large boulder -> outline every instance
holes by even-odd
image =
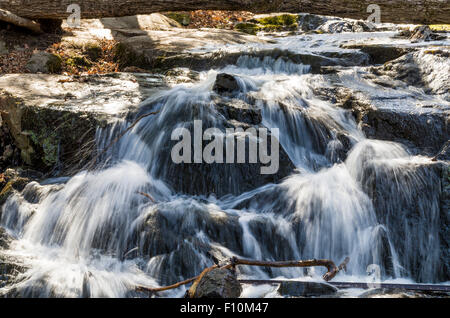
[[[98,76],[69,77],[60,75],[34,74],[10,74],[0,77],[0,109],[2,120],[2,129],[6,129],[14,142],[10,143],[17,147],[21,157],[22,162],[42,171],[51,171],[71,174],[81,168],[93,158],[95,147],[94,139],[98,127],[104,127],[115,118],[124,115],[131,107],[135,107],[142,101],[162,87],[167,87],[161,76],[151,76],[147,74],[122,74],[118,73]],[[6,146],[0,156],[11,155]]]
[[[442,47],[437,47],[433,49],[423,49],[416,51],[410,52],[381,66],[372,69],[375,75],[380,76],[385,75],[393,79],[403,81],[409,85],[415,86],[424,89],[425,93],[439,95],[445,100],[450,101],[450,52],[448,48]]]
[[[238,280],[235,272],[231,270],[227,269],[220,269],[216,268],[206,273],[197,284],[194,284],[192,288],[188,291],[191,298],[238,298],[242,292],[242,288]]]
[[[61,71],[62,65],[62,60],[60,56],[53,54],[40,51],[42,52],[37,52],[33,54],[33,55],[27,63],[26,68],[29,72],[34,73],[57,73]]]
[[[239,84],[236,78],[229,74],[221,73],[217,75],[215,83],[213,87],[213,90],[219,94],[224,95],[230,95],[235,92],[239,90]]]

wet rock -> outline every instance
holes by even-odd
[[[235,77],[232,75],[224,73],[221,73],[217,75],[215,83],[213,87],[213,90],[217,93],[223,95],[231,95],[240,89],[239,84]]]
[[[17,166],[21,164],[20,155],[20,151],[17,147],[11,134],[9,128],[3,121],[0,114],[0,172],[8,167],[13,166]]]
[[[412,43],[415,43],[425,41],[433,41],[446,39],[446,36],[441,35],[433,33],[429,26],[425,25],[421,26],[416,27],[411,31],[402,32],[400,35],[404,35],[408,36]]]
[[[180,29],[172,29],[165,31],[144,30],[137,32],[134,30],[117,30],[116,40],[120,41],[122,49],[125,53],[121,55],[127,58],[130,65],[148,69],[160,68],[165,70],[175,67],[188,67],[197,70],[203,70],[216,65],[215,59],[221,60],[226,56],[235,54],[220,52],[206,53],[199,49],[206,46],[213,46],[219,48],[225,45],[232,44],[259,43],[267,42],[255,36],[232,30],[204,29],[200,30]],[[201,68],[200,65],[206,65]]]
[[[12,240],[11,236],[1,227],[0,228],[0,249],[7,249]]]
[[[371,85],[378,80],[383,81],[386,86],[392,81],[395,86],[392,91],[392,98],[387,94],[381,97],[377,94],[371,95],[373,91],[360,91],[343,87],[322,88],[315,91],[317,95],[350,111],[361,126],[363,131],[368,138],[399,142],[408,147],[411,153],[425,155],[434,157],[448,140],[449,118],[448,113],[443,105],[438,104],[433,111],[417,108],[416,99],[411,99],[412,106],[406,107],[409,103],[403,96],[398,94],[394,89],[398,88],[407,87],[402,81],[388,77],[377,76],[368,81]]]
[[[33,55],[26,65],[27,70],[32,73],[57,73],[61,71],[62,65],[62,61],[61,57],[57,56],[57,55],[45,52],[38,52],[33,54]]]
[[[410,49],[400,47],[395,45],[373,44],[346,44],[341,46],[342,48],[349,49],[358,49],[365,53],[369,55],[371,60],[371,63],[376,64],[383,64],[389,61],[394,60],[402,56],[410,51]]]
[[[448,121],[444,115],[431,113],[415,114],[388,109],[369,109],[361,115],[362,122],[364,122],[363,130],[369,138],[402,142],[411,149],[416,148],[420,153],[427,154],[433,154],[437,152],[446,141],[448,134]]]
[[[0,174],[0,207],[4,204],[9,196],[15,191],[21,192],[29,182],[42,178],[42,173],[33,170],[27,169],[18,168],[14,169],[7,169],[4,173]]]
[[[450,165],[448,161],[440,166],[442,167],[441,174],[441,188],[442,190],[440,198],[440,211],[441,209],[440,219],[441,225],[439,234],[441,247],[441,255],[440,257],[442,265],[443,281],[450,281],[450,212]]]
[[[437,49],[434,50],[425,49],[418,51],[408,53],[375,69],[378,75],[386,75],[396,80],[400,80],[417,87],[423,88],[426,93],[441,95],[443,99],[450,101],[450,69],[450,61],[448,57],[448,49]]]
[[[95,135],[97,127],[104,127],[117,116],[120,116],[166,85],[161,75],[115,73],[97,76],[70,77],[58,75],[36,74],[8,74],[0,78],[0,111],[2,111],[3,124],[7,129],[19,151],[21,159],[24,163],[43,171],[72,174],[89,162],[93,156]]]
[[[323,24],[329,19],[327,17],[311,14],[301,14],[299,18],[298,24],[299,24],[301,30],[305,32],[311,31],[315,30]]]
[[[20,260],[5,254],[0,250],[0,289],[6,287],[10,287],[12,284],[17,282],[17,276],[25,272],[27,268]],[[22,296],[13,288],[11,289],[5,288],[4,290],[0,290],[0,297],[9,297],[13,298]]]
[[[434,160],[437,160],[450,161],[450,140],[444,144],[442,148],[439,152],[434,158]]]
[[[441,163],[433,163],[429,161],[418,162],[406,161],[400,162],[384,163],[364,162],[362,172],[358,177],[364,190],[372,200],[379,224],[384,224],[389,234],[390,240],[396,243],[396,251],[399,262],[403,265],[401,275],[411,277],[418,282],[434,282],[445,281],[447,274],[443,271],[442,260],[447,263],[449,262],[446,246],[448,242],[444,232],[448,227],[448,210],[442,209],[442,183],[441,179],[442,167]],[[373,156],[373,149],[370,145],[363,152],[369,156]],[[420,246],[418,253],[412,251],[411,246]]]
[[[416,292],[411,291],[407,291],[400,289],[390,289],[380,288],[377,288],[366,291],[357,297],[361,298],[423,298],[424,296],[423,294]]]
[[[331,285],[325,283],[309,282],[302,282],[288,281],[286,282],[282,282],[277,290],[279,294],[283,296],[294,297],[313,297],[330,296],[335,295],[338,290],[337,288]]]
[[[328,20],[316,30],[320,33],[332,33],[353,32],[366,32],[371,30],[368,24],[363,21],[351,20]]]
[[[258,24],[254,23],[246,22],[244,23],[239,23],[234,26],[234,29],[238,31],[252,35],[256,35],[261,29],[261,28]]]
[[[198,285],[193,285],[189,292],[191,298],[238,298],[242,292],[242,288],[238,280],[235,272],[231,270],[225,269],[214,269],[207,273],[206,273],[198,283]]]

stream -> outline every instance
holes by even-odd
[[[418,109],[417,102],[441,104],[448,108],[450,102],[416,87],[388,88],[374,84],[364,77],[365,67],[348,65],[336,75],[326,76],[314,71],[311,66],[273,54],[274,50],[344,59],[368,59],[367,55],[353,49],[342,49],[341,44],[347,41],[372,41],[406,46],[405,40],[392,40],[393,31],[378,32],[269,36],[271,43],[201,48],[200,52],[238,52],[240,56],[236,63],[200,72],[197,81],[177,84],[158,92],[114,124],[97,130],[96,139],[97,149],[102,150],[141,115],[157,110],[157,115],[146,117],[101,156],[95,169],[82,171],[71,177],[59,177],[28,184],[22,192],[13,194],[2,207],[1,224],[14,239],[5,255],[20,262],[23,268],[12,284],[0,288],[0,293],[11,296],[38,297],[147,297],[134,289],[138,285],[153,287],[171,284],[197,275],[205,268],[214,264],[214,259],[225,260],[233,256],[266,261],[329,259],[339,264],[345,257],[350,256],[347,272],[338,274],[334,281],[369,282],[375,278],[367,276],[368,268],[374,263],[379,270],[378,282],[445,284],[448,274],[442,270],[443,245],[440,240],[441,215],[447,214],[440,202],[440,182],[433,172],[431,157],[411,150],[396,141],[368,139],[352,112],[318,96],[318,90],[335,86],[337,80],[349,87],[379,97],[372,102],[380,108],[398,107],[385,99],[395,100],[399,109],[428,112],[441,112],[435,108]],[[170,154],[177,141],[171,137],[175,129],[194,130],[194,121],[201,121],[204,129],[215,128],[215,138],[230,138],[229,128],[267,127],[270,137],[277,132],[280,150],[278,171],[274,174],[262,175],[259,168],[270,164],[250,163],[174,163]],[[325,268],[266,268],[238,267],[239,279],[295,279],[320,282]],[[243,297],[278,297],[275,286],[244,286]],[[228,94],[217,93],[214,88],[218,74],[230,74],[239,88]],[[157,294],[161,297],[182,297],[186,291],[185,287]],[[231,138],[243,139],[247,146],[252,137],[237,130]],[[340,296],[358,296],[364,290],[348,290]],[[272,52],[259,57],[253,53],[264,51]],[[139,193],[149,194],[156,203]]]

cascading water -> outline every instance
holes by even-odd
[[[203,72],[199,83],[178,85],[151,98],[141,105],[135,117],[153,111],[160,112],[144,119],[108,151],[95,171],[84,171],[69,179],[50,180],[44,184],[30,183],[22,193],[11,196],[3,207],[1,223],[15,238],[6,254],[21,261],[25,269],[12,284],[1,289],[2,294],[42,297],[112,297],[143,296],[133,290],[136,285],[156,286],[172,283],[197,275],[202,269],[213,264],[213,257],[223,259],[236,255],[252,259],[279,260],[326,258],[338,262],[350,255],[347,279],[364,280],[368,264],[378,264],[382,269],[382,279],[406,278],[420,282],[440,281],[438,266],[440,254],[438,233],[439,199],[435,196],[416,198],[422,189],[434,186],[414,163],[430,160],[424,157],[411,157],[399,144],[365,139],[350,113],[314,96],[312,88],[325,80],[320,76],[309,74],[307,66],[269,58],[261,59],[243,55],[236,64],[220,70],[237,77],[241,90],[235,96],[219,97],[212,90],[217,71]],[[228,105],[243,103],[261,115],[261,125],[280,129],[280,144],[287,155],[283,164],[292,161],[292,169],[278,180],[264,179],[261,185],[251,179],[262,178],[247,164],[174,164],[170,158],[172,130],[181,127],[192,128],[194,119],[202,120],[204,128],[215,127],[223,131],[234,122],[221,113],[224,103]],[[295,278],[309,276],[318,279],[324,270],[276,269],[269,271],[243,268],[238,270],[241,277],[264,278],[276,277]],[[99,149],[103,148],[131,122],[125,121],[97,132]],[[181,296],[184,290],[177,290],[164,296]],[[139,193],[151,194],[157,204]]]

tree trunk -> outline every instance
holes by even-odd
[[[19,16],[30,19],[65,19],[71,14],[67,12],[67,7],[74,3],[80,5],[82,18],[116,17],[167,11],[176,11],[207,10],[211,9],[218,10],[246,10],[258,13],[281,12],[305,12],[315,14],[330,15],[360,19],[366,19],[371,14],[367,12],[367,7],[371,4],[378,4],[381,9],[381,22],[402,23],[412,23],[435,24],[450,23],[450,1],[446,0],[75,0],[0,0],[0,8],[10,11]]]
[[[0,20],[3,21],[28,29],[36,33],[42,33],[42,30],[40,24],[33,21],[32,20],[20,17],[6,10],[4,10],[0,9]]]

